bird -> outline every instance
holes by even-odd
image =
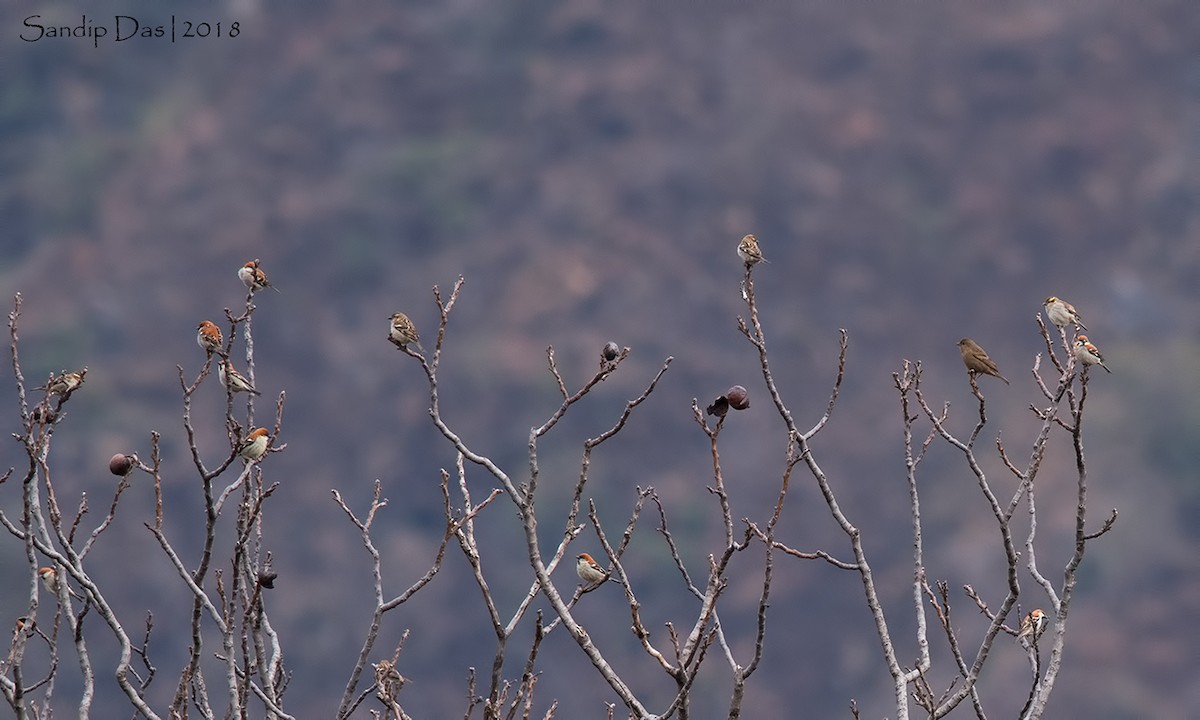
[[[615,582],[620,582],[616,578],[612,578],[587,552],[581,553],[577,556],[576,570],[578,575],[586,584],[589,590],[598,586],[607,580],[611,579]]]
[[[748,268],[760,262],[768,262],[760,250],[756,237],[752,234],[748,234],[743,237],[738,246],[737,251],[739,257]]]
[[[401,674],[389,660],[384,659],[374,664],[376,687],[376,693],[379,699],[390,706],[396,704],[398,694],[409,680]]]
[[[238,276],[250,292],[253,293],[268,287],[278,292],[278,289],[270,283],[265,273],[260,267],[260,260],[257,258],[244,264],[238,271]]]
[[[216,352],[221,353],[223,344],[223,336],[219,327],[214,323],[205,319],[199,323],[197,330],[197,344],[208,353]]]
[[[1022,619],[1021,626],[1017,636],[1018,641],[1033,635],[1033,641],[1036,641],[1045,631],[1048,619],[1045,613],[1040,609],[1034,609]]]
[[[1067,302],[1055,296],[1048,296],[1044,302],[1044,311],[1053,324],[1061,328],[1069,324],[1074,324],[1083,330],[1087,330],[1074,306]]]
[[[59,573],[52,567],[47,566],[39,569],[38,574],[41,578],[45,587],[49,592],[57,597],[59,590]],[[67,590],[70,595],[77,598],[81,597],[68,585]]]
[[[45,385],[36,389],[45,390],[52,394],[56,394],[60,396],[66,396],[83,384],[87,370],[87,368],[85,368],[77,373],[70,373],[64,370]]]
[[[405,349],[408,344],[415,344],[419,350],[423,351],[419,341],[419,335],[415,325],[407,315],[401,312],[395,312],[390,317],[389,335],[387,339],[399,348]]]
[[[1104,364],[1102,355],[1096,346],[1090,342],[1086,335],[1081,334],[1076,336],[1074,346],[1074,352],[1077,359],[1086,366],[1098,365],[1105,369],[1109,374],[1112,371]]]
[[[269,442],[268,431],[265,427],[259,427],[251,432],[239,443],[238,450],[239,456],[251,463],[259,460],[265,456]]]
[[[970,375],[981,374],[991,375],[1000,379],[1007,384],[1010,384],[1008,380],[1000,374],[996,365],[983,348],[972,339],[963,337],[958,343],[964,364]]]
[[[261,393],[255,389],[247,378],[234,368],[229,360],[225,360],[218,365],[219,378],[221,383],[230,390],[231,393],[244,392],[249,392],[254,395],[261,395]]]

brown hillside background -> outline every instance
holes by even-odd
[[[263,463],[267,479],[281,482],[265,527],[280,578],[268,601],[294,676],[287,700],[307,718],[332,715],[370,617],[369,565],[357,533],[330,498],[331,487],[363,509],[377,477],[390,501],[376,530],[390,594],[406,587],[429,566],[441,532],[438,474],[455,456],[430,425],[420,369],[385,342],[387,316],[404,309],[431,341],[436,318],[429,287],[467,280],[447,341],[442,378],[446,416],[471,444],[519,477],[530,426],[542,424],[559,403],[544,352],[552,344],[569,383],[585,379],[607,339],[633,348],[630,360],[541,445],[546,542],[556,542],[583,439],[607,427],[669,354],[677,358],[655,395],[593,460],[590,490],[615,533],[624,523],[636,486],[654,485],[670,502],[687,562],[701,569],[720,539],[705,438],[690,418],[692,397],[704,403],[736,381],[750,388],[752,407],[729,421],[721,447],[735,511],[772,502],[785,438],[763,391],[755,355],[736,329],[741,268],[733,250],[742,234],[755,232],[770,263],[755,270],[758,296],[779,383],[804,428],[823,412],[836,364],[838,328],[850,333],[844,400],[816,446],[847,513],[863,532],[904,663],[912,664],[911,557],[898,402],[889,377],[904,359],[923,361],[928,396],[952,403],[952,426],[968,428],[974,410],[955,342],[969,334],[987,348],[1013,386],[983,381],[992,421],[983,434],[1026,452],[1033,435],[1031,365],[1041,346],[1034,318],[1050,293],[1075,303],[1114,374],[1092,377],[1085,435],[1093,519],[1119,508],[1116,530],[1088,548],[1051,716],[1107,719],[1184,717],[1200,706],[1200,392],[1200,16],[1193,2],[922,3],[628,2],[231,2],[193,3],[175,19],[240,24],[237,38],[112,40],[114,14],[169,25],[168,5],[103,1],[0,5],[0,302],[23,293],[22,356],[28,380],[87,364],[87,385],[72,399],[52,457],[59,489],[103,500],[114,483],[105,463],[114,451],[148,452],[150,430],[163,433],[169,537],[195,557],[189,534],[203,507],[183,439],[177,363],[192,377],[203,362],[194,327],[243,302],[236,267],[257,256],[282,293],[259,294],[254,319],[257,385],[269,396],[287,391],[282,451]],[[764,668],[749,683],[744,717],[847,717],[850,697],[873,719],[895,712],[858,578],[822,564],[790,565],[776,577]],[[404,706],[418,718],[462,717],[466,667],[490,668],[494,643],[465,562],[453,555],[433,585],[387,619],[381,648],[412,628],[400,668],[412,680]],[[189,598],[143,525],[153,511],[149,487],[135,487],[91,561],[95,577],[124,579],[112,600],[131,627],[154,610],[153,654],[167,699],[185,654]],[[1001,594],[1003,556],[972,479],[949,448],[933,446],[922,485],[929,578]],[[541,648],[552,669],[537,687],[540,710],[557,697],[560,717],[602,717],[613,695],[562,633]],[[629,614],[617,592],[588,595],[577,615],[620,668],[645,668],[636,690],[664,706],[672,691],[628,634]],[[1071,551],[1074,511],[1073,462],[1061,445],[1040,481],[1039,558],[1053,581]],[[657,633],[682,596],[649,526],[625,560]],[[796,486],[779,538],[793,547],[845,550],[810,481]],[[511,605],[526,586],[520,535],[500,507],[487,539],[496,598]],[[1017,647],[998,649],[981,684],[985,697],[1014,715],[1028,687],[1026,659]],[[213,377],[195,398],[201,450],[224,454],[223,392]],[[19,615],[28,593],[21,545],[0,542],[0,612]],[[21,40],[24,18],[41,13],[44,25],[80,25],[82,15],[111,29],[109,38]],[[749,647],[757,589],[732,586],[722,618]],[[97,718],[128,715],[110,675],[98,674]],[[10,363],[0,377],[0,432],[18,430]],[[972,643],[985,629],[960,593],[956,622]],[[729,691],[715,659],[710,692],[720,717]],[[58,713],[71,714],[71,668],[63,668]],[[18,508],[19,489],[4,485],[0,507]],[[1023,576],[1026,608],[1045,599]],[[10,442],[0,467],[22,461]],[[985,452],[1001,488],[1001,463]],[[480,498],[491,484],[474,472]]]

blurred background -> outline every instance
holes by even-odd
[[[375,525],[389,596],[404,590],[431,564],[442,530],[438,474],[455,456],[431,425],[421,369],[385,341],[388,315],[404,309],[432,348],[437,318],[430,289],[467,278],[446,339],[441,388],[446,421],[518,479],[527,471],[526,438],[559,404],[544,355],[551,344],[570,387],[590,378],[606,340],[632,348],[632,356],[541,444],[541,527],[547,552],[558,542],[584,439],[607,429],[670,355],[676,359],[655,393],[593,458],[588,489],[612,538],[625,526],[638,487],[656,487],[695,578],[722,541],[706,440],[690,415],[735,382],[748,386],[753,406],[728,420],[721,451],[735,518],[768,519],[784,463],[785,432],[766,395],[753,348],[739,335],[739,237],[753,231],[770,263],[756,269],[756,288],[779,386],[802,428],[820,419],[835,375],[839,327],[851,343],[842,400],[814,447],[849,518],[861,528],[902,663],[916,659],[900,408],[891,377],[905,359],[922,361],[930,401],[951,403],[950,428],[965,435],[977,416],[955,342],[969,334],[989,351],[1013,386],[982,378],[991,420],[979,441],[985,469],[1002,499],[1016,486],[991,449],[998,434],[1020,462],[1035,434],[1037,314],[1051,293],[1076,304],[1114,374],[1093,373],[1085,423],[1092,524],[1119,509],[1115,530],[1087,548],[1050,715],[1097,718],[1183,717],[1200,705],[1200,581],[1199,196],[1200,16],[1187,0],[1134,3],[603,3],[598,0],[340,4],[235,0],[194,5],[175,20],[221,24],[223,37],[115,39],[115,14],[170,28],[169,8],[108,1],[0,4],[0,287],[5,305],[22,292],[21,359],[31,387],[61,369],[88,366],[87,384],[70,402],[50,459],[64,506],[88,493],[96,523],[114,485],[106,460],[116,451],[149,452],[150,431],[162,432],[168,536],[194,566],[202,530],[202,500],[183,437],[177,364],[191,380],[203,364],[194,328],[244,301],[236,268],[256,256],[281,292],[256,296],[255,351],[260,418],[286,390],[281,452],[263,462],[266,479],[283,483],[268,509],[264,535],[281,578],[267,602],[294,676],[287,699],[307,717],[331,717],[369,623],[370,561],[330,489],[364,512],[377,478],[390,502]],[[846,717],[853,697],[867,719],[894,714],[889,682],[856,574],[779,557],[764,664],[749,683],[743,717]],[[375,660],[411,628],[400,663],[409,713],[429,719],[463,714],[467,667],[490,668],[495,642],[467,565],[453,548],[434,583],[386,619]],[[132,632],[153,611],[154,703],[165,706],[186,656],[189,597],[143,524],[153,516],[152,489],[138,476],[89,564]],[[999,535],[961,455],[936,442],[919,470],[929,578],[950,583],[960,637],[971,648],[986,626],[957,588],[969,583],[995,604],[1005,592]],[[673,685],[636,645],[618,587],[589,593],[575,613],[627,680],[657,709],[668,704]],[[663,622],[689,623],[696,611],[648,517],[625,557],[655,643],[667,643]],[[543,645],[537,715],[557,698],[560,717],[601,717],[615,698],[570,639],[558,632]],[[1075,474],[1067,435],[1055,435],[1039,483],[1039,562],[1056,583],[1072,550]],[[489,580],[506,618],[529,584],[514,513],[499,503],[479,520]],[[779,533],[791,547],[851,555],[809,476],[798,476]],[[1029,688],[1025,653],[1001,637],[980,684],[988,713],[1015,717]],[[739,662],[750,662],[761,551],[741,557],[722,611]],[[200,446],[211,466],[226,453],[223,388],[211,377],[193,399]],[[0,609],[18,616],[29,592],[21,546],[0,543]],[[730,686],[724,661],[714,653],[704,678],[699,717],[724,717]],[[41,37],[25,24],[108,26],[107,38]],[[99,677],[96,716],[117,717],[128,707],[108,674]],[[18,431],[11,364],[4,362],[2,429]],[[111,665],[116,647],[92,618],[93,662]],[[56,708],[69,714],[76,668],[63,663]],[[511,641],[507,677],[518,677],[531,629]],[[952,664],[935,634],[935,688],[953,679]],[[1048,605],[1023,572],[1023,609]],[[478,500],[494,483],[474,468],[468,478]],[[0,486],[4,512],[19,508],[19,487]],[[0,464],[23,466],[18,445],[9,443]],[[588,532],[570,550],[600,552]],[[573,588],[569,562],[554,577]]]

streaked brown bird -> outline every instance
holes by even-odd
[[[1074,306],[1067,302],[1055,296],[1048,296],[1044,302],[1044,311],[1053,324],[1061,328],[1073,323],[1083,330],[1087,330]]]
[[[1033,638],[1030,642],[1034,641],[1042,635],[1047,627],[1048,619],[1045,613],[1040,609],[1035,609],[1026,615],[1022,620],[1019,632],[1017,636],[1018,641],[1028,637]]]
[[[199,323],[197,330],[197,344],[208,353],[216,352],[220,352],[223,344],[223,336],[219,327],[214,323],[205,319]]]
[[[1081,334],[1076,337],[1074,345],[1074,352],[1076,357],[1085,367],[1095,365],[1099,365],[1109,373],[1113,372],[1104,364],[1102,355],[1098,349],[1089,339],[1086,335]]]
[[[260,266],[261,262],[257,257],[255,259],[244,264],[238,271],[238,276],[250,292],[253,293],[266,288],[270,288],[278,292],[280,291],[268,281],[267,276]]]
[[[963,337],[958,343],[964,364],[970,375],[983,374],[997,377],[1007,384],[1011,383],[999,372],[997,366],[984,349],[972,339]]]
[[[55,377],[46,384],[36,389],[41,390],[46,390],[51,394],[55,394],[64,397],[68,395],[83,384],[87,371],[86,367],[77,373],[71,373],[64,370],[61,374]]]
[[[423,351],[419,341],[419,335],[415,325],[409,317],[400,311],[390,315],[389,341],[398,347],[404,349],[409,344],[415,344],[419,351]]]
[[[221,384],[229,388],[231,393],[244,392],[248,392],[254,395],[261,395],[262,393],[255,389],[249,380],[241,373],[233,367],[230,361],[227,359],[218,364],[218,376]]]
[[[743,237],[738,246],[737,252],[739,257],[748,268],[760,262],[767,262],[760,249],[756,237],[752,234],[748,234]]]
[[[580,553],[577,557],[576,571],[581,580],[585,582],[585,591],[595,588],[609,579],[618,584],[623,584],[618,578],[605,571],[588,553]]]

